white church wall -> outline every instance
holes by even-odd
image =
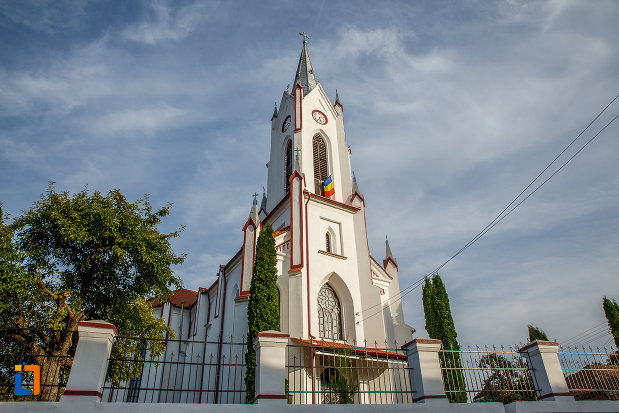
[[[271,139],[271,148],[270,159],[268,165],[267,209],[269,213],[285,195],[284,177],[285,173],[284,157],[285,153],[285,143],[287,139],[292,139],[294,127],[292,122],[286,132],[282,132],[282,124],[288,116],[294,117],[293,110],[293,105],[294,101],[288,92],[284,92],[280,104],[278,115],[272,122]]]

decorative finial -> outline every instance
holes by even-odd
[[[253,204],[257,204],[257,201],[258,193],[255,193],[252,195],[254,199],[253,200]]]
[[[290,87],[290,84],[287,84],[286,91],[287,93]]]
[[[305,44],[307,43],[307,39],[311,38],[304,32],[299,32],[299,35],[303,36],[304,39],[303,42]]]
[[[263,192],[263,194],[266,193],[266,190],[264,186],[262,186]]]
[[[356,182],[356,178],[354,170],[353,171],[353,181]]]
[[[299,157],[299,152],[302,150],[299,148],[297,148],[294,150],[296,154],[296,158],[298,161]]]
[[[336,98],[335,100],[337,104],[339,101],[339,95],[337,89],[336,90]]]

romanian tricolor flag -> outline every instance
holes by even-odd
[[[335,192],[332,180],[331,176],[327,177],[323,183],[324,193],[325,196],[328,197],[333,196]]]

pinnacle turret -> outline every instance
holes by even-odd
[[[278,112],[277,107],[277,103],[275,102],[274,110],[271,120],[274,120],[272,119],[277,118],[277,114]]]
[[[357,194],[361,195],[361,193],[358,187],[356,177],[353,170],[353,179],[352,192],[353,194],[357,193]]]
[[[397,260],[394,258],[390,248],[387,236],[386,237],[386,241],[385,239],[386,246],[385,261],[384,259],[385,264],[390,258],[397,267]]]
[[[261,203],[260,210],[264,210],[266,213],[267,203],[267,199],[266,192],[263,186],[263,192],[262,199]]]

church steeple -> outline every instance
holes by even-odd
[[[299,83],[303,88],[305,96],[319,83],[312,66],[307,49],[307,39],[310,37],[304,33],[298,33],[304,37],[302,50],[293,85],[293,89]]]

